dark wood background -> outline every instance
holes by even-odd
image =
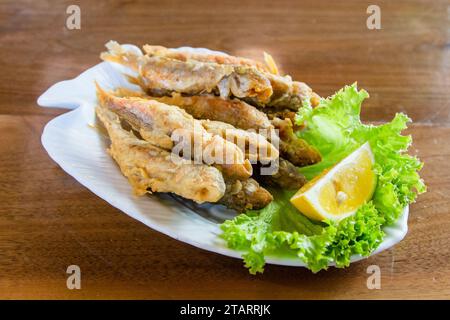
[[[0,5],[0,298],[333,298],[450,298],[450,72],[450,10],[448,1],[375,1],[381,8],[382,30],[367,30],[367,8],[373,1],[189,1],[4,1]],[[140,45],[148,43],[174,47],[184,45],[205,47],[259,59],[263,50],[272,54],[284,70],[297,79],[308,83],[321,95],[326,96],[345,85],[356,81],[372,95],[364,105],[363,118],[368,121],[388,121],[398,111],[406,112],[415,122],[408,131],[414,136],[413,153],[419,155],[425,163],[422,173],[430,189],[411,208],[408,236],[394,248],[344,269],[332,269],[315,275],[303,268],[267,266],[264,275],[251,276],[238,260],[203,251],[179,242],[152,230],[115,209],[87,190],[59,168],[48,156],[41,145],[40,138],[44,124],[66,110],[39,108],[36,103],[37,97],[53,83],[74,77],[100,61],[98,56],[105,42],[111,39]],[[66,267],[72,264],[80,265],[82,272],[82,290],[66,289]],[[81,8],[81,30],[68,30],[65,26],[68,4],[78,4]],[[381,290],[370,290],[366,288],[367,266],[379,264],[382,274]]]

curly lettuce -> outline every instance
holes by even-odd
[[[384,237],[383,227],[396,221],[406,205],[415,201],[417,194],[425,192],[426,188],[418,173],[423,164],[416,158],[405,153],[412,142],[412,138],[401,134],[410,120],[407,116],[401,113],[397,114],[391,122],[378,126],[361,123],[360,118],[361,104],[368,95],[366,91],[357,89],[356,84],[344,88],[331,97],[321,100],[317,108],[312,108],[307,102],[298,112],[295,123],[304,128],[296,134],[319,150],[322,156],[320,163],[299,169],[309,180],[335,164],[368,141],[375,156],[375,170],[378,180],[373,198],[358,209],[355,214],[337,223],[332,221],[316,222],[309,219],[296,210],[289,201],[293,192],[281,191],[274,191],[274,201],[262,210],[249,211],[223,223],[221,236],[230,248],[242,251],[245,265],[252,274],[264,271],[265,256],[295,256],[302,261],[314,272],[326,269],[331,262],[338,267],[345,267],[349,265],[351,256],[357,254],[368,257],[379,245]]]

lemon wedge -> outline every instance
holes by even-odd
[[[374,156],[368,142],[363,145],[330,169],[326,170],[303,186],[290,200],[293,205],[306,216],[312,219],[322,221],[326,219],[338,221],[355,213],[359,207],[372,198],[376,185],[376,175],[373,169],[374,161]]]

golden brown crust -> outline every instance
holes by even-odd
[[[114,112],[129,122],[140,134],[145,140],[157,146],[165,149],[169,151],[174,147],[173,138],[173,134],[177,134],[182,141],[190,144],[197,141],[202,153],[202,160],[208,159],[211,161],[219,160],[207,164],[217,164],[225,176],[235,179],[246,179],[250,177],[252,173],[252,168],[250,162],[244,158],[242,151],[234,144],[225,140],[219,136],[212,135],[205,130],[200,122],[184,111],[176,106],[167,105],[158,101],[132,97],[124,98],[115,96],[106,92],[97,85],[97,94],[100,105]],[[217,160],[211,155],[215,152],[220,152],[225,157]]]
[[[122,48],[119,44],[109,42],[108,47],[110,52],[101,54],[102,59],[121,63],[135,71],[139,71],[139,77],[132,82],[139,84],[151,95],[166,95],[172,92],[177,92],[190,95],[196,95],[204,93],[212,93],[219,94],[222,98],[235,97],[243,99],[257,106],[264,107],[298,109],[306,99],[310,99],[313,94],[312,90],[304,83],[294,81],[288,76],[282,76],[271,73],[266,69],[262,69],[242,58],[227,56],[201,54],[181,52],[176,53],[171,49],[167,49],[159,46],[149,50],[150,54],[142,55],[131,53]]]
[[[146,54],[151,55],[163,56],[182,61],[195,60],[195,61],[204,62],[241,66],[247,66],[254,67],[258,70],[266,72],[270,72],[270,70],[267,66],[260,62],[253,60],[245,58],[233,56],[227,54],[219,53],[213,53],[209,52],[205,53],[199,53],[195,51],[190,50],[174,49],[166,48],[162,46],[144,45],[143,49]]]
[[[195,201],[199,203],[208,202],[216,202],[223,197],[226,187],[220,171],[213,167],[201,164],[195,164],[191,161],[180,158],[174,162],[170,153],[147,142],[138,139],[132,133],[122,129],[119,118],[116,114],[102,107],[96,107],[96,113],[108,132],[111,142],[109,153],[117,162],[122,172],[128,179],[137,195],[142,195],[149,191],[154,192],[170,192]]]
[[[170,192],[199,203],[208,202],[217,202],[239,212],[251,209],[259,209],[264,207],[273,200],[271,194],[253,179],[239,180],[227,179],[225,183],[221,173],[214,167],[202,164],[194,164],[192,161],[180,158],[174,161],[174,155],[169,152],[137,138],[133,133],[122,128],[119,117],[114,113],[103,107],[97,106],[96,114],[106,129],[111,140],[111,144],[108,152],[117,163],[125,177],[127,177],[136,195],[142,195],[148,192]]]
[[[267,129],[272,126],[266,115],[261,111],[241,100],[235,99],[225,99],[212,95],[184,96],[178,93],[174,93],[170,96],[158,97],[149,97],[161,102],[181,107],[195,118],[200,119],[207,119],[225,122],[242,129]]]
[[[260,161],[266,163],[274,161],[279,157],[279,153],[276,147],[263,136],[255,132],[238,129],[231,125],[221,121],[201,120],[203,126],[210,134],[218,135],[227,140],[233,142],[244,152],[246,159],[248,159],[252,162]]]
[[[299,172],[297,167],[290,162],[280,157],[276,173],[272,175],[260,176],[261,180],[270,185],[279,187],[285,190],[299,190],[307,181],[305,177]]]
[[[275,128],[279,130],[280,142],[280,152],[282,156],[297,166],[302,166],[309,165],[317,163],[321,161],[321,156],[319,152],[305,141],[297,137],[294,132],[293,125],[290,119],[283,119],[275,118],[271,121]]]
[[[287,109],[277,111],[272,108],[268,118],[265,114],[253,107],[238,100],[225,100],[218,97],[210,96],[192,96],[186,97],[179,94],[175,94],[167,97],[149,97],[144,94],[127,90],[119,89],[118,93],[126,95],[145,97],[166,103],[176,105],[183,109],[188,113],[199,119],[206,119],[217,120],[231,124],[237,128],[248,129],[268,129],[269,131],[276,128],[280,137],[279,145],[279,149],[281,156],[298,166],[303,166],[318,163],[321,159],[320,153],[305,141],[297,137],[294,132],[297,128],[293,125],[295,118],[295,112]],[[261,127],[258,124],[263,123]],[[236,111],[232,110],[236,107]]]
[[[225,195],[220,199],[219,203],[223,204],[229,208],[233,209],[239,212],[243,212],[247,210],[254,210],[263,208],[267,205],[273,200],[273,196],[264,188],[260,186],[256,180],[251,178],[246,180],[242,181],[227,182]]]

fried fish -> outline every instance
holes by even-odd
[[[226,183],[226,190],[224,196],[219,201],[219,203],[224,205],[239,212],[243,212],[247,210],[255,210],[263,208],[269,204],[273,200],[273,196],[264,188],[260,186],[256,180],[251,178],[242,181],[238,180]]]
[[[207,119],[229,123],[237,128],[244,129],[267,129],[272,126],[266,114],[253,106],[239,99],[225,99],[212,95],[183,96],[178,93],[173,93],[169,96],[155,97],[150,98],[164,103],[178,106],[186,111],[195,118],[200,119]]]
[[[280,150],[282,155],[288,160],[297,166],[302,166],[311,165],[317,163],[321,161],[321,155],[315,148],[310,145],[304,140],[300,138],[295,134],[292,121],[288,118],[283,120],[278,118],[274,118],[271,122],[274,126],[278,130],[280,139]]]
[[[100,105],[112,111],[130,123],[133,128],[140,133],[143,139],[155,145],[168,151],[172,151],[175,145],[174,139],[176,134],[180,150],[191,150],[189,157],[196,157],[211,164],[217,165],[227,177],[238,179],[246,179],[250,177],[252,173],[252,167],[248,159],[245,159],[242,151],[234,144],[217,135],[212,135],[205,130],[201,123],[183,110],[175,106],[167,105],[153,100],[143,99],[135,97],[126,98],[122,97],[117,97],[104,91],[97,84],[97,94]],[[222,155],[216,158],[215,155]]]
[[[119,118],[116,114],[102,107],[96,107],[96,113],[106,129],[111,141],[109,153],[118,164],[122,172],[128,179],[137,195],[142,195],[148,192],[171,192],[199,203],[208,202],[217,202],[224,196],[226,188],[223,176],[217,168],[202,164],[194,164],[192,161],[180,158],[179,161],[173,161],[169,152],[137,138],[132,133],[122,129]]]
[[[133,136],[138,147],[123,148],[116,152],[110,151],[131,183],[142,193],[148,188],[154,191],[167,190],[198,202],[217,202],[239,211],[262,208],[273,200],[272,195],[252,178],[253,169],[250,163],[257,160],[260,166],[274,161],[278,164],[272,175],[260,176],[259,181],[290,190],[298,189],[307,182],[296,166],[304,166],[322,161],[318,151],[296,135],[294,126],[295,114],[299,107],[308,101],[313,107],[318,105],[320,97],[304,83],[292,80],[290,76],[281,76],[275,63],[270,55],[265,54],[266,63],[207,50],[194,50],[187,48],[172,49],[159,46],[144,45],[144,52],[134,47],[125,47],[111,40],[106,46],[108,50],[100,55],[103,60],[117,63],[125,67],[129,81],[142,87],[143,93],[120,88],[109,94],[97,86],[97,94],[101,110],[116,117],[124,132]],[[191,190],[184,196],[179,189],[169,183],[163,186],[153,183],[154,172],[144,166],[145,170],[138,170],[139,165],[128,160],[126,153],[136,160],[142,159],[149,149],[151,154],[175,155],[182,163],[177,171],[186,176],[185,188],[190,183],[197,183],[196,179],[186,173],[184,165],[196,165],[217,170],[222,180],[216,178],[216,191],[209,194],[207,189],[204,201],[199,191]],[[205,160],[217,154],[233,155],[220,162]],[[135,131],[129,132],[122,128],[125,123]],[[110,150],[118,150],[117,143],[112,142]],[[200,164],[197,157],[198,144],[200,140]],[[185,146],[189,146],[193,152],[185,152]],[[254,130],[266,130],[266,135]]]
[[[282,158],[279,158],[278,165],[277,169],[273,175],[260,175],[258,179],[269,185],[281,187],[282,189],[289,190],[297,190],[301,188],[307,181],[305,177],[299,172],[298,168],[288,161]]]
[[[146,45],[147,50],[146,54],[128,50],[116,42],[111,41],[106,44],[108,51],[101,54],[103,60],[118,63],[131,69],[138,74],[133,81],[138,84],[151,95],[168,95],[175,92],[191,95],[210,93],[218,94],[223,98],[236,97],[247,101],[259,107],[282,108],[297,110],[305,100],[316,101],[316,96],[306,84],[292,80],[289,76],[282,76],[269,72],[263,68],[259,67],[257,63],[250,63],[248,59],[238,58],[220,54],[216,55],[210,54],[191,53],[180,49],[168,49],[161,47],[150,51],[151,46]]]
[[[253,179],[239,180],[233,180],[225,179],[217,168],[203,164],[195,164],[190,160],[179,158],[174,162],[174,155],[165,150],[138,138],[132,132],[123,129],[119,116],[106,108],[98,106],[96,110],[96,114],[108,132],[111,142],[108,152],[118,164],[122,172],[128,179],[136,195],[142,195],[148,192],[170,192],[199,203],[209,202],[222,204],[239,212],[251,209],[259,209],[264,207],[273,200],[273,196]]]
[[[310,165],[319,162],[321,159],[320,153],[306,142],[295,135],[293,121],[296,112],[284,110],[273,114],[270,121],[268,116],[254,107],[240,100],[236,99],[230,100],[211,95],[185,96],[175,93],[170,96],[158,97],[151,97],[143,93],[129,90],[122,88],[116,89],[116,94],[123,96],[137,96],[177,106],[183,109],[197,119],[207,119],[224,122],[241,129],[256,129],[254,130],[266,129],[268,138],[271,136],[270,131],[275,128],[278,129],[280,155],[297,166],[301,166]]]
[[[258,161],[265,163],[277,160],[279,156],[279,153],[277,148],[263,136],[253,131],[248,131],[236,128],[230,124],[221,121],[201,120],[202,125],[209,133],[223,137],[225,139],[234,143],[244,152],[246,159],[249,159],[252,163],[256,163]]]
[[[185,62],[194,61],[201,63],[212,63],[236,67],[244,67],[244,69],[237,69],[242,73],[250,73],[254,70],[261,72],[261,76],[266,77],[270,83],[272,90],[272,94],[268,102],[262,101],[257,97],[251,96],[236,96],[248,100],[259,106],[264,107],[286,108],[296,110],[302,105],[303,101],[309,99],[312,105],[316,106],[318,96],[304,83],[292,80],[290,76],[279,76],[278,69],[272,57],[265,52],[265,65],[257,61],[245,58],[232,56],[221,52],[213,52],[209,51],[198,52],[185,48],[172,49],[159,46],[144,45],[143,49],[147,56],[156,56],[168,58]],[[222,98],[225,95],[221,94]]]
[[[193,60],[203,62],[222,64],[251,67],[254,67],[258,70],[264,72],[273,72],[269,65],[250,59],[239,57],[229,55],[221,52],[217,52],[208,50],[201,53],[187,49],[189,48],[182,49],[184,48],[172,49],[161,46],[149,45],[147,44],[143,46],[143,51],[150,56],[162,56],[173,59],[183,61]]]

